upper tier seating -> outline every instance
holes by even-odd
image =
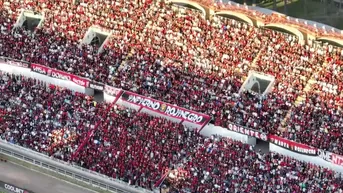
[[[211,115],[215,124],[225,127],[231,122],[264,132],[283,136],[321,148],[343,154],[340,142],[336,138],[341,136],[340,127],[327,123],[325,128],[337,137],[321,137],[326,134],[317,135],[322,126],[310,122],[318,118],[311,97],[316,89],[323,89],[321,99],[340,99],[340,84],[336,83],[339,73],[332,70],[342,63],[341,49],[333,57],[327,49],[300,45],[295,37],[271,30],[262,29],[218,16],[209,21],[204,19],[198,11],[178,8],[159,2],[144,1],[126,2],[117,1],[108,5],[103,1],[86,1],[87,6],[70,4],[70,2],[54,1],[44,4],[33,1],[29,3],[15,0],[11,3],[6,2],[1,12],[0,55],[56,68],[111,85],[128,90]],[[272,75],[276,78],[273,90],[267,95],[262,97],[247,91],[237,94],[251,69]],[[98,53],[96,46],[88,45],[78,46],[88,26],[97,25],[114,32],[103,53]],[[21,8],[38,11],[47,17],[42,28],[31,32],[20,28],[12,31],[14,22]],[[300,110],[306,110],[311,130],[305,134],[301,133],[305,128],[299,129],[298,121]],[[339,106],[331,107],[326,100],[320,102],[325,106],[324,119],[328,113],[339,111]],[[61,7],[70,10],[71,16],[65,19],[64,12],[59,16],[56,11],[49,12],[45,10],[61,10]],[[307,103],[295,108],[295,102],[305,95]],[[307,92],[306,87],[313,78],[317,83]],[[90,15],[88,22],[79,20],[84,15]],[[340,120],[337,116],[332,120]],[[286,129],[284,133],[279,128]],[[104,15],[99,13],[104,10]],[[61,18],[55,20],[55,16]]]

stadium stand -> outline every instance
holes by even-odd
[[[130,183],[130,184],[152,189],[162,176],[164,171],[175,172],[166,180],[171,187],[170,192],[174,190],[189,192],[205,192],[242,191],[247,192],[274,191],[305,191],[310,190],[314,192],[329,191],[335,191],[342,188],[340,182],[340,175],[335,172],[273,153],[265,154],[254,150],[252,146],[226,138],[215,136],[209,138],[203,137],[197,133],[180,125],[161,118],[156,118],[116,106],[104,118],[101,125],[78,156],[75,161],[84,167]],[[8,120],[1,124],[1,134],[1,138],[11,142],[71,162],[71,155],[81,143],[89,129],[94,128],[93,124],[100,120],[106,108],[104,104],[95,104],[90,97],[51,85],[44,84],[33,79],[1,73],[1,77],[2,101],[1,105],[6,107],[8,113],[17,116],[17,120]],[[55,117],[52,121],[49,117]],[[182,172],[184,177],[179,176]]]
[[[61,146],[67,145],[69,140],[76,141],[83,139],[83,135],[93,126],[89,123],[98,121],[100,117],[95,115],[102,113],[97,108],[93,108],[95,104],[92,98],[79,93],[73,93],[72,91],[46,84],[42,82],[32,79],[27,79],[21,76],[15,76],[4,73],[1,76],[1,108],[5,111],[7,115],[14,117],[13,119],[5,119],[2,123],[2,139],[46,154],[53,154]],[[76,147],[71,146],[66,148],[70,151]],[[68,156],[66,152],[63,156]]]
[[[289,127],[284,136],[296,141],[333,152],[341,155],[343,151],[341,145],[340,147],[342,133],[341,132],[341,108],[342,102],[341,65],[343,57],[340,53],[334,52],[332,56],[328,56],[321,69],[318,73],[314,74],[313,78],[310,82],[309,88],[305,95],[302,103],[293,110],[290,118],[286,125]]]
[[[274,134],[318,148],[342,155],[341,130],[341,67],[343,56],[340,48],[334,51],[313,45],[301,45],[295,36],[252,26],[230,19],[217,16],[207,20],[196,10],[186,9],[159,1],[85,1],[77,6],[70,1],[49,1],[45,2],[12,0],[4,3],[0,13],[0,55],[51,67],[177,105],[212,116],[214,124],[225,127],[231,122],[270,134]],[[170,192],[343,192],[341,175],[336,172],[274,153],[263,154],[246,144],[217,136],[206,138],[188,128],[161,118],[156,118],[115,105],[108,112],[109,104],[95,102],[92,97],[32,79],[1,73],[1,108],[16,119],[4,119],[0,121],[0,135],[2,139],[66,161],[75,162],[84,167],[147,189],[153,189],[163,178],[165,173],[170,173],[166,179]],[[240,91],[251,70],[275,76],[274,90],[264,96],[248,90]],[[22,9],[44,13],[44,25],[33,30],[13,26]],[[97,26],[112,33],[102,52],[98,52],[99,43],[85,45],[80,43],[90,26]],[[91,130],[95,131],[93,135],[88,135]],[[75,153],[82,146],[82,151]]]
[[[243,97],[230,97],[239,90],[248,70],[247,64],[256,56],[262,40],[261,36],[264,32],[233,20],[225,19],[214,27],[200,16],[198,21],[190,10],[186,17],[179,12],[175,13],[169,5],[164,5],[166,9],[159,9],[162,3],[152,4],[152,11],[163,10],[170,16],[152,13],[146,16],[147,27],[143,31],[138,39],[130,43],[136,48],[132,60],[121,69],[117,70],[125,55],[121,57],[121,53],[127,53],[126,49],[118,52],[106,51],[102,54],[96,54],[96,49],[89,45],[85,45],[80,49],[77,42],[71,42],[67,39],[56,37],[52,34],[39,29],[35,33],[32,43],[36,42],[40,44],[39,50],[31,50],[35,45],[24,44],[30,51],[17,59],[27,59],[27,61],[45,65],[99,81],[104,82],[156,98],[161,98],[167,102],[177,104],[193,110],[211,114],[215,120],[216,124],[224,126],[227,120],[266,132],[274,133],[287,109],[284,110],[278,106],[287,106],[282,104],[276,105],[273,96],[279,96],[277,92],[270,95],[270,99],[263,99],[264,103],[269,104],[261,110],[257,109],[255,105],[259,106],[258,98],[245,92]],[[19,42],[18,46],[10,46],[4,55],[16,58],[18,51],[15,49],[22,49],[23,44],[17,39],[30,37],[14,37],[13,42]],[[155,23],[153,27],[148,21],[163,21],[162,16],[175,22],[174,26],[170,25]],[[221,47],[216,53],[214,45],[219,45],[223,38],[229,42],[238,42]],[[195,32],[194,27],[202,31],[210,31],[208,38],[203,34]],[[197,38],[195,42],[187,33],[191,31],[194,33],[194,37],[206,37],[206,39]],[[195,24],[188,24],[180,25],[181,20],[191,21]],[[245,73],[234,73],[237,68],[246,69]],[[168,32],[165,37],[157,33],[158,29],[163,29],[162,34]],[[236,56],[232,57],[229,53],[223,53],[227,50],[231,50]],[[152,74],[144,83],[143,79],[148,73]],[[112,64],[112,58],[116,58],[116,63]],[[160,64],[164,66],[163,70],[159,70]],[[277,118],[276,123],[269,118]],[[176,43],[181,39],[187,42]],[[95,69],[93,63],[99,64]],[[19,29],[18,33],[25,33]],[[174,96],[179,95],[182,100]],[[286,103],[282,98],[281,103]],[[242,49],[242,53],[236,52]],[[65,54],[59,55],[60,51]],[[178,38],[173,40],[172,36]],[[166,40],[159,39],[166,37]],[[174,74],[169,74],[170,70]],[[140,68],[139,72],[136,67]],[[262,119],[256,117],[264,117]],[[188,17],[188,20],[183,19]],[[40,51],[45,50],[50,52]]]

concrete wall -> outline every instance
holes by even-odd
[[[276,145],[272,143],[269,143],[269,147],[271,152],[276,152],[296,159],[299,160],[311,163],[334,170],[339,172],[343,172],[343,166],[336,165],[329,162],[317,156],[310,156],[302,154],[296,153],[292,151],[286,149]]]
[[[77,92],[84,93],[88,95],[94,95],[94,90],[92,89],[86,88],[76,84],[76,83],[67,80],[63,80],[55,78],[54,78],[41,74],[34,72],[32,72],[30,68],[25,68],[8,65],[4,63],[0,63],[0,70],[6,72],[13,74],[19,75],[23,75],[23,76],[37,79],[47,83],[53,84],[62,87],[70,89]]]
[[[212,135],[218,135],[234,139],[235,140],[242,141],[240,142],[251,144],[249,145],[254,145],[256,144],[256,138],[254,138],[255,140],[249,140],[249,137],[246,135],[235,132],[219,126],[216,126],[212,124],[209,124],[203,128],[200,133],[200,134],[204,136],[209,137]]]

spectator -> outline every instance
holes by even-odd
[[[340,105],[342,88],[341,81],[342,48],[334,50],[330,47],[317,47],[306,45],[300,45],[295,37],[283,33],[261,29],[237,21],[217,16],[207,21],[199,11],[176,7],[161,1],[126,1],[86,0],[78,5],[58,0],[41,3],[35,0],[31,1],[14,0],[10,2],[4,2],[0,14],[0,55],[52,67],[114,86],[136,92],[190,109],[211,115],[215,124],[225,127],[231,122],[268,133],[276,134],[342,155]],[[48,116],[60,116],[61,127],[57,129],[52,123],[32,122],[39,132],[28,139],[30,129],[17,131],[15,120],[8,119],[2,120],[1,124],[5,124],[9,131],[2,130],[2,138],[36,150],[68,160],[80,141],[93,126],[87,120],[97,122],[103,118],[98,116],[104,111],[102,107],[89,109],[90,101],[80,108],[80,119],[85,122],[67,125],[69,117],[64,114],[60,115],[58,111],[67,112],[73,105],[62,101],[71,99],[77,104],[83,104],[83,96],[53,87],[45,92],[52,105],[51,97],[56,93],[62,100]],[[273,91],[263,97],[248,91],[239,92],[243,82],[251,70],[272,75],[276,78]],[[79,44],[91,24],[113,33],[102,53],[98,53],[98,46]],[[14,29],[14,24],[22,8],[35,11],[46,16],[43,25],[32,32],[21,28]],[[37,114],[20,113],[29,111],[32,107],[25,103],[26,107],[16,106],[17,110],[11,109],[7,112],[19,114],[20,122],[29,123],[28,120],[40,118],[42,109],[32,111]],[[35,84],[36,80],[26,80],[23,87],[14,81],[5,81],[4,88],[7,92],[16,88],[27,94],[30,85]],[[258,13],[238,7],[234,9],[254,17]],[[86,166],[104,173],[114,174],[103,167]],[[232,10],[233,6],[217,3],[216,7]],[[71,145],[66,149],[64,143],[58,143],[62,137]],[[298,107],[293,104],[302,98],[306,98]],[[21,97],[13,94],[2,96],[8,101],[12,96]],[[282,123],[286,123],[286,131],[281,133]],[[38,98],[36,102],[41,105],[45,99]],[[46,149],[47,145],[54,144],[54,148]],[[39,89],[32,93],[40,96]],[[151,182],[141,186],[151,187]],[[156,177],[149,177],[150,182],[154,181]],[[106,134],[97,132],[98,137]],[[12,105],[16,103],[9,102],[5,105]],[[85,155],[78,160],[87,159]],[[78,130],[78,124],[84,129]],[[37,143],[38,137],[42,144]],[[126,175],[120,173],[121,178]],[[270,16],[271,21],[276,19]]]
[[[217,136],[204,137],[180,124],[174,123],[162,118],[153,117],[117,106],[107,111],[107,105],[102,103],[95,105],[91,97],[52,85],[48,85],[30,78],[0,73],[1,105],[1,111],[15,118],[0,122],[0,137],[8,141],[67,161],[75,161],[81,166],[127,182],[132,185],[153,189],[155,185],[167,171],[166,183],[169,187],[169,192],[305,192],[343,192],[341,174],[316,166],[274,153],[265,154],[246,144]],[[85,139],[86,144],[74,160],[70,157]],[[85,135],[91,130],[95,130],[94,134],[89,139]],[[95,123],[100,123],[96,128]]]

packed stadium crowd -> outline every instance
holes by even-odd
[[[293,140],[316,147],[327,150],[334,153],[342,154],[343,150],[341,145],[342,139],[341,140],[342,132],[341,130],[343,117],[342,116],[342,79],[341,77],[342,73],[341,69],[342,61],[342,57],[339,52],[334,51],[326,60],[318,73],[314,74],[311,83],[313,88],[304,94],[304,102],[293,110],[291,117],[286,124],[288,127],[287,131],[284,136]]]
[[[342,49],[333,50],[316,45],[301,45],[296,37],[272,30],[257,28],[241,22],[216,15],[208,20],[198,10],[186,9],[159,1],[142,0],[128,1],[85,0],[78,4],[68,1],[33,1],[13,0],[4,3],[0,11],[0,56],[8,57],[51,67],[177,105],[212,116],[214,124],[225,127],[231,122],[267,133],[276,134],[306,144],[342,155],[342,115],[341,108],[342,76],[341,67],[343,58]],[[182,192],[282,192],[328,192],[343,191],[340,177],[328,170],[273,153],[263,154],[242,143],[219,137],[205,138],[185,127],[160,118],[154,118],[147,115],[117,106],[108,112],[108,104],[94,102],[92,97],[31,79],[2,73],[0,83],[1,93],[1,110],[9,115],[0,120],[0,134],[3,139],[66,161],[74,161],[84,167],[151,190],[166,169],[175,170],[182,168],[186,177],[175,180],[170,191],[176,189]],[[248,74],[252,70],[274,76],[276,80],[272,91],[264,96],[248,91],[239,92]],[[96,26],[112,35],[101,53],[97,52],[101,45],[79,44],[90,26]],[[45,16],[42,25],[33,30],[14,25],[22,9],[34,11]],[[91,129],[96,131],[77,156],[72,158]],[[282,125],[287,129],[282,134],[279,129]],[[299,98],[303,98],[299,105],[294,104]],[[310,90],[305,89],[310,84]]]
[[[4,116],[1,125],[1,130],[2,138],[12,143],[18,144],[31,149],[47,154],[57,153],[53,149],[63,145],[65,141],[82,139],[83,135],[96,122],[100,120],[100,117],[96,116],[101,114],[100,108],[95,108],[95,104],[91,97],[78,93],[73,93],[72,91],[32,79],[27,79],[22,76],[16,76],[3,73],[1,75],[1,108]],[[59,127],[59,130],[54,129]],[[69,147],[72,149],[76,147]]]
[[[333,171],[274,153],[265,154],[255,150],[253,146],[219,136],[203,137],[199,133],[180,124],[174,123],[162,118],[152,117],[146,114],[116,106],[107,112],[107,105],[95,102],[91,97],[33,79],[1,72],[0,77],[1,101],[0,108],[9,116],[0,122],[0,138],[66,161],[75,162],[84,167],[127,182],[132,185],[152,189],[166,171],[176,171],[165,181],[170,187],[170,192],[223,192],[334,192],[342,189],[341,176]],[[72,156],[87,137],[85,136],[91,128],[97,130],[74,160]],[[102,123],[96,127],[97,122]],[[182,170],[183,176],[179,175]]]

